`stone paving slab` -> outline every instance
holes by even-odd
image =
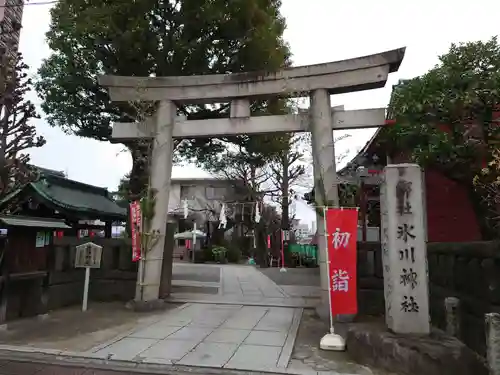
[[[254,345],[273,346],[277,346],[281,348],[284,346],[288,333],[288,332],[257,331],[251,331],[247,338],[243,342],[244,345]]]
[[[216,367],[222,367],[233,357],[239,346],[238,344],[230,343],[223,343],[203,342],[196,346],[194,350],[190,352],[186,355],[177,363],[181,365],[201,366]]]
[[[166,314],[164,318],[130,333],[105,347],[101,346],[90,352],[96,357],[111,360],[135,361],[142,363],[171,364],[251,370],[281,372],[285,371],[291,355],[291,351],[302,311],[301,309],[259,306],[190,304],[174,312]]]
[[[159,341],[140,354],[142,358],[147,361],[150,359],[158,359],[165,360],[166,363],[173,363],[181,359],[198,345],[200,341],[198,340],[176,340],[171,339],[167,340],[163,340]]]
[[[98,355],[107,357],[108,359],[121,360],[132,360],[141,353],[153,345],[159,340],[151,338],[142,338],[126,337],[107,347],[99,350],[95,353]]]
[[[155,325],[149,327],[137,330],[128,337],[133,338],[142,338],[159,339],[157,340],[163,339],[177,331],[183,327],[175,326],[165,326],[160,329]]]
[[[230,265],[225,266],[221,266],[221,295],[230,295],[240,297],[280,298],[285,298],[289,296],[283,291],[283,289],[266,276],[258,271],[255,267]]]
[[[250,330],[233,329],[219,328],[211,333],[204,341],[207,342],[224,343],[241,344],[249,336],[252,331]]]
[[[237,350],[229,361],[225,364],[224,368],[232,368],[263,371],[270,368],[275,368],[282,350],[282,346],[262,346],[262,344],[249,345],[243,344]]]

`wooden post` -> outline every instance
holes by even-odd
[[[168,222],[166,232],[166,239],[164,247],[163,261],[162,268],[162,276],[160,286],[160,298],[165,298],[170,296],[171,290],[172,273],[173,259],[174,245],[175,247],[174,238],[173,240],[176,227],[176,222]]]
[[[105,224],[105,238],[112,238],[112,221],[106,221]]]

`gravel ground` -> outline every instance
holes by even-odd
[[[82,312],[80,306],[61,309],[50,312],[46,319],[41,320],[36,317],[9,322],[7,330],[0,330],[0,344],[11,345],[31,346],[41,348],[74,351],[85,351],[134,328],[145,320],[164,315],[166,311],[146,312],[136,312],[126,309],[123,303],[98,303],[89,305],[87,312]],[[177,308],[178,304],[166,305],[166,309]],[[0,370],[0,375],[4,374]]]

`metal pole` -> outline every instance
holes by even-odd
[[[329,273],[330,267],[330,263],[328,251],[328,233],[326,229],[327,227],[327,221],[326,217],[327,209],[326,207],[323,207],[323,224],[325,229],[324,238],[324,239],[326,251],[325,257],[326,255],[326,261],[328,276],[328,300],[329,304],[330,328],[330,333],[334,334],[334,325],[333,320],[334,318],[332,312],[331,286],[331,276]]]
[[[197,227],[196,222],[194,222],[193,227],[193,238],[192,243],[193,241],[192,252],[192,260],[193,264],[195,263],[195,259],[196,243],[196,233]]]
[[[84,289],[83,293],[82,312],[83,312],[87,311],[88,299],[89,286],[90,278],[90,267],[85,267],[85,272]]]

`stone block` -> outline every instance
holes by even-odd
[[[485,316],[487,350],[486,351],[486,355],[491,375],[500,375],[500,314],[496,313],[490,313]]]
[[[405,374],[448,375],[488,375],[488,369],[485,359],[476,353],[456,338],[447,335],[439,330],[432,330],[430,335],[400,335],[387,331],[382,323],[356,323],[349,326],[346,335],[347,350],[353,359],[361,363],[387,370],[391,372]]]

